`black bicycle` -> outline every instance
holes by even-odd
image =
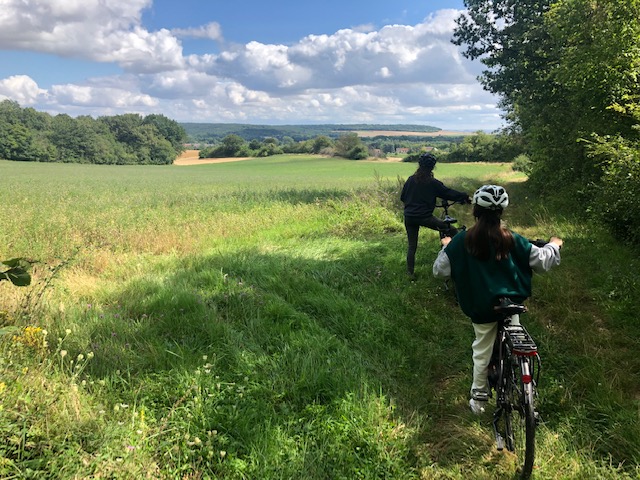
[[[498,332],[491,361],[489,365],[489,383],[496,393],[496,408],[493,418],[493,424],[498,450],[506,449],[518,456],[521,467],[521,479],[528,479],[532,472],[535,454],[535,433],[539,418],[536,408],[537,393],[541,364],[536,344],[523,325],[511,325],[511,315],[526,313],[527,308],[523,305],[514,302],[505,297],[495,309],[499,315]]]
[[[439,229],[440,237],[441,239],[446,236],[454,236],[457,231],[466,230],[466,226],[462,226],[458,228],[453,225],[459,221],[454,217],[449,214],[449,207],[457,203],[459,204],[463,204],[462,202],[448,201],[450,200],[440,199],[441,200],[440,204],[436,203],[436,208],[442,208],[443,210],[440,219],[447,224],[447,228]]]
[[[463,202],[459,202],[440,199],[441,201],[438,205],[437,201],[435,207],[444,209],[440,217],[440,218],[447,226],[438,230],[440,238],[441,239],[447,236],[452,237],[459,231],[466,230],[466,226],[460,226],[459,228],[454,226],[458,221],[457,219],[449,214],[449,207],[457,203],[459,204],[463,204]],[[446,279],[444,282],[444,289],[451,292],[450,284],[450,280]]]

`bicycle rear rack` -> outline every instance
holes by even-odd
[[[525,328],[521,325],[509,325],[504,327],[505,332],[507,333],[506,338],[507,344],[512,354],[519,356],[537,356],[537,347],[534,341]]]

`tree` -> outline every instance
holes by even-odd
[[[486,89],[499,95],[512,131],[523,132],[534,166],[532,174],[539,184],[553,188],[573,182],[595,181],[602,172],[590,159],[582,141],[594,134],[631,133],[633,121],[616,113],[616,104],[624,111],[625,100],[637,94],[638,62],[638,0],[623,0],[612,2],[597,2],[589,0],[564,0],[553,2],[549,0],[467,0],[468,14],[458,17],[453,43],[467,46],[464,54],[470,58],[480,58],[487,68],[482,73],[481,80]]]
[[[640,211],[634,203],[638,193],[640,146],[640,22],[640,0],[595,1],[591,0],[485,0],[467,0],[468,14],[459,18],[453,42],[467,47],[464,54],[470,58],[480,58],[486,67],[481,77],[484,87],[500,96],[513,130],[522,132],[532,163],[531,178],[537,186],[560,191],[571,185],[578,192],[590,185],[583,202],[593,202],[594,210],[602,210],[601,205],[610,204],[612,195],[623,198],[607,216],[607,220],[625,228],[629,233],[640,226]]]
[[[245,142],[243,138],[239,136],[234,134],[230,134],[223,138],[221,147],[220,148],[220,152],[221,156],[226,157],[232,157],[237,156],[238,152],[245,146]]]
[[[167,140],[175,151],[176,156],[184,150],[184,144],[187,138],[187,134],[184,128],[178,123],[170,119],[163,115],[157,114],[150,114],[145,117],[142,123],[153,125],[157,130],[160,136]]]
[[[350,159],[363,159],[368,157],[368,148],[361,140],[356,133],[350,132],[339,136],[335,143],[335,154],[338,156]]]
[[[328,137],[324,135],[321,135],[316,137],[313,141],[312,148],[312,153],[316,154],[320,153],[323,149],[331,147],[333,144],[332,140]]]

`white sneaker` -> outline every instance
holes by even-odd
[[[491,395],[486,391],[477,389],[473,389],[469,403],[471,409],[474,414],[480,414],[484,413],[487,403]]]
[[[474,414],[479,415],[485,412],[485,406],[486,408],[487,401],[478,400],[472,399],[470,399],[469,404],[471,410]]]

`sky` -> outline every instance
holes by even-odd
[[[464,10],[463,0],[326,0],[312,2],[293,0],[0,0],[0,100],[8,99],[50,114],[106,116],[128,113],[161,114],[179,122],[236,123],[277,125],[288,124],[358,123],[431,125],[447,130],[494,130],[504,125],[496,97],[483,90],[477,79],[483,64],[464,58],[461,48],[450,43],[456,19]]]

